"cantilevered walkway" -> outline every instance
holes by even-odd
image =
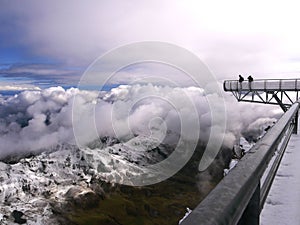
[[[300,83],[300,79],[259,79],[251,82],[246,81],[240,82],[237,80],[230,80],[224,81],[224,91],[228,92],[232,92],[238,101],[252,102],[257,103],[272,104],[279,105],[285,112],[289,106],[299,99]]]

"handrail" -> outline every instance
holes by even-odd
[[[246,81],[240,82],[237,80],[228,80],[224,81],[223,86],[225,91],[245,91],[249,90],[262,91],[276,91],[280,90],[285,91],[283,90],[292,91],[299,91],[300,87],[298,87],[298,84],[297,79],[255,79],[254,81],[250,82]]]
[[[262,139],[258,141],[244,157],[240,161],[237,165],[209,194],[192,212],[180,225],[197,225],[201,224],[210,225],[230,225],[237,224],[241,218],[252,197],[256,193],[260,194],[260,181],[268,165],[268,164],[281,140],[289,129],[299,109],[299,100],[290,107],[290,108],[267,133]],[[260,205],[258,201],[258,209],[260,212]]]
[[[266,177],[261,187],[260,196],[260,210],[262,209],[269,192],[274,179],[285,151],[288,144],[290,138],[293,132],[294,126],[292,125],[287,129],[285,137],[278,151],[277,152],[278,154],[274,160],[269,172]]]
[[[280,81],[278,80],[287,81],[291,81],[300,80],[297,78],[291,78],[281,79],[277,78],[279,79],[273,78],[271,79],[254,79],[254,81],[263,81],[267,80],[272,81]],[[226,80],[229,81],[239,81],[235,79],[231,79],[233,80]],[[243,81],[246,82],[247,82],[247,80]]]

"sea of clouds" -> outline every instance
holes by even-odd
[[[90,91],[71,88],[66,90],[61,87],[53,87],[42,90],[25,91],[13,96],[0,96],[0,158],[13,154],[42,151],[61,143],[77,144],[73,129],[73,115],[76,114],[75,122],[80,124],[79,134],[86,144],[90,143],[99,137],[110,136],[126,141],[137,135],[152,136],[160,138],[162,143],[175,144],[181,134],[188,138],[195,131],[191,130],[185,133],[181,133],[181,120],[185,120],[187,125],[194,123],[198,119],[200,126],[200,141],[206,142],[209,137],[211,126],[211,113],[207,98],[224,98],[226,109],[226,131],[223,144],[230,148],[245,131],[249,132],[259,129],[262,124],[274,122],[281,114],[276,107],[256,104],[237,103],[232,95],[220,96],[214,93],[206,93],[203,89],[195,87],[173,87],[148,84],[142,85],[122,85],[105,92]],[[197,110],[197,118],[191,114],[191,106]],[[98,134],[92,132],[91,126],[96,127]],[[214,134],[222,138],[223,134]],[[187,99],[192,100],[192,104],[188,103]],[[76,104],[73,103],[76,95]],[[218,118],[224,118],[223,114]]]

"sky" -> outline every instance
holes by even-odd
[[[246,77],[251,74],[254,78],[285,78],[299,76],[300,66],[300,32],[298,28],[299,15],[296,2],[288,0],[284,2],[252,1],[173,1],[169,0],[133,1],[74,1],[0,0],[0,140],[2,144],[0,158],[12,154],[36,151],[46,149],[59,143],[87,144],[101,136],[112,136],[124,141],[137,135],[148,135],[158,133],[162,139],[174,136],[170,143],[176,142],[179,134],[195,144],[197,138],[206,143],[208,151],[203,156],[203,160],[214,159],[222,145],[232,148],[244,130],[251,134],[250,124],[272,122],[279,117],[278,109],[238,104],[230,95],[222,96],[216,87],[221,87],[221,82],[225,79],[236,79],[240,73]],[[121,49],[137,50],[141,43],[148,43],[154,41],[164,43],[161,48],[171,50],[158,55],[171,64],[152,61],[147,61],[126,64],[114,72],[110,79],[106,80],[107,73],[114,65],[138,56],[153,56],[157,49],[145,44],[147,52],[126,52]],[[68,87],[77,86],[84,77],[97,84],[97,80],[104,80],[107,88],[114,87],[106,93],[109,98],[102,100],[97,93]],[[190,71],[201,77],[206,86],[197,86],[197,81],[186,75],[186,71]],[[211,82],[204,63],[220,82]],[[20,95],[10,96],[2,96],[1,91],[17,91]],[[172,61],[180,64],[185,70],[172,65]],[[182,51],[175,51],[171,46],[179,46]],[[199,61],[192,57],[189,53],[198,57]],[[103,61],[94,62],[102,56]],[[137,48],[126,48],[130,44]],[[187,87],[192,83],[197,87]],[[156,81],[155,85],[146,83]]]
[[[297,1],[237,1],[233,0],[225,1],[201,1],[191,0],[183,1],[159,0],[147,1],[122,1],[118,0],[106,1],[57,1],[46,1],[28,0],[24,1],[8,0],[0,0],[0,85],[33,85],[41,87],[45,87],[58,85],[73,86],[77,84],[81,76],[91,63],[105,53],[120,46],[136,42],[149,41],[160,41],[177,45],[190,51],[206,64],[219,80],[236,78],[238,74],[252,75],[256,78],[293,78],[299,76],[300,66],[300,31],[298,27],[299,15]],[[155,70],[139,65],[119,74],[119,79],[115,79],[115,83],[125,83],[131,79],[131,75],[136,76],[142,73],[148,74]]]

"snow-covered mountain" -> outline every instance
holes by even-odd
[[[35,156],[19,159],[18,163],[0,162],[0,218],[1,224],[11,224],[14,220],[19,221],[13,215],[17,212],[24,214],[21,218],[29,224],[61,224],[55,212],[64,211],[67,206],[72,208],[72,204],[79,204],[82,208],[87,208],[94,204],[103,196],[104,192],[98,182],[94,185],[93,180],[97,180],[103,182],[112,182],[114,174],[116,176],[120,175],[114,173],[115,163],[122,164],[128,176],[130,176],[131,171],[143,170],[143,166],[156,163],[164,159],[172,152],[171,147],[164,145],[160,145],[153,140],[146,137],[136,137],[125,143],[120,143],[114,138],[105,137],[100,140],[94,141],[91,145],[94,149],[90,148],[80,149],[74,145],[58,145],[49,150]],[[12,162],[18,161],[10,158]]]
[[[81,90],[74,88],[66,90],[61,87],[54,87],[43,90],[26,91],[12,96],[0,96],[0,224],[26,223],[31,224],[67,224],[59,214],[77,207],[86,208],[93,207],[106,193],[105,187],[111,186],[115,183],[125,183],[122,179],[127,180],[140,174],[150,174],[147,166],[160,162],[172,154],[180,139],[184,144],[191,142],[199,145],[204,146],[210,136],[211,122],[211,117],[205,94],[201,88],[176,88],[155,86],[149,85],[124,85],[102,93]],[[222,148],[226,149],[209,169],[198,176],[198,162],[192,162],[190,167],[186,171],[184,182],[193,173],[191,185],[197,186],[205,193],[216,184],[217,180],[222,179],[222,171],[229,163],[231,155],[230,149],[236,138],[241,136],[245,137],[241,143],[244,147],[259,136],[264,130],[260,124],[273,123],[277,114],[273,112],[271,117],[259,118],[267,112],[258,108],[250,110],[243,108],[229,107],[228,112],[231,116],[227,122],[227,129]],[[72,120],[72,112],[78,113],[80,122],[79,136],[82,135],[85,145],[79,148],[76,144],[76,137]],[[191,116],[190,104],[185,103],[187,99],[192,99],[197,115]],[[196,126],[196,131],[188,128],[199,121],[200,127]],[[99,137],[91,131],[94,126],[97,130]],[[74,107],[74,96],[77,96],[78,104]],[[199,140],[194,140],[195,136],[199,132]],[[94,112],[96,116],[94,120],[90,119]],[[221,138],[222,134],[215,134],[216,138]],[[243,113],[249,115],[244,120]],[[242,130],[246,130],[245,134],[241,134]],[[184,156],[183,150],[179,158]],[[184,118],[186,123],[181,124]]]

